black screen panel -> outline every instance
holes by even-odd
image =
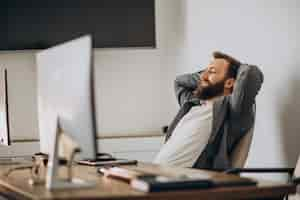
[[[43,49],[78,37],[90,33],[93,37],[93,43],[95,48],[110,47],[155,47],[155,11],[154,0],[53,0],[49,1],[39,0],[2,0],[0,8],[0,22],[1,26],[0,39],[0,50]]]

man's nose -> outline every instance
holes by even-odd
[[[208,73],[206,72],[204,72],[202,76],[202,79],[206,81],[208,80]]]

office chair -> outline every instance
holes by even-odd
[[[229,156],[230,156],[231,163],[233,168],[240,168],[244,167],[245,164],[247,159],[253,137],[254,131],[254,124],[253,126],[247,133],[247,134],[242,137],[236,146],[233,151]]]
[[[295,168],[233,168],[226,171],[225,172],[230,174],[234,174],[238,175],[242,173],[287,173],[289,177],[288,182],[289,183],[297,185],[300,184],[300,157],[299,155],[297,163]],[[300,200],[300,192],[298,187],[297,191],[298,191],[295,195],[291,195],[284,198],[287,200],[288,199],[296,200]]]

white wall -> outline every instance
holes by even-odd
[[[162,137],[143,137],[139,138],[125,138],[103,139],[98,139],[98,148],[99,152],[104,152],[112,154],[115,157],[120,158],[135,159],[139,161],[147,162],[151,162],[154,158],[158,151],[162,143]],[[14,142],[11,146],[7,147],[0,146],[0,157],[13,156],[29,156],[35,153],[39,152],[39,142],[35,141],[30,142]]]
[[[227,1],[212,0],[208,1],[190,0],[182,0],[179,13],[181,30],[178,34],[178,40],[182,42],[178,55],[177,73],[197,71],[201,66],[205,66],[209,61],[211,52],[215,50],[220,50],[233,55],[245,62],[258,65],[262,70],[265,76],[265,81],[257,99],[257,117],[253,143],[248,161],[248,166],[288,166],[293,167],[300,152],[300,122],[299,124],[300,105],[299,101],[300,77],[299,69],[300,65],[300,40],[299,36],[300,30],[300,2],[297,0],[283,1],[279,0],[268,0],[262,1],[258,0],[246,1],[235,0]]]

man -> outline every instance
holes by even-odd
[[[255,107],[255,98],[263,82],[263,74],[257,67],[241,63],[233,57],[220,52],[214,52],[212,61],[205,70],[191,74],[185,74],[177,77],[175,81],[175,91],[180,108],[178,113],[168,128],[165,143],[155,159],[154,163],[170,165],[181,167],[186,167],[215,169],[219,168],[224,169],[231,167],[229,156],[235,146],[239,141],[254,125]]]

